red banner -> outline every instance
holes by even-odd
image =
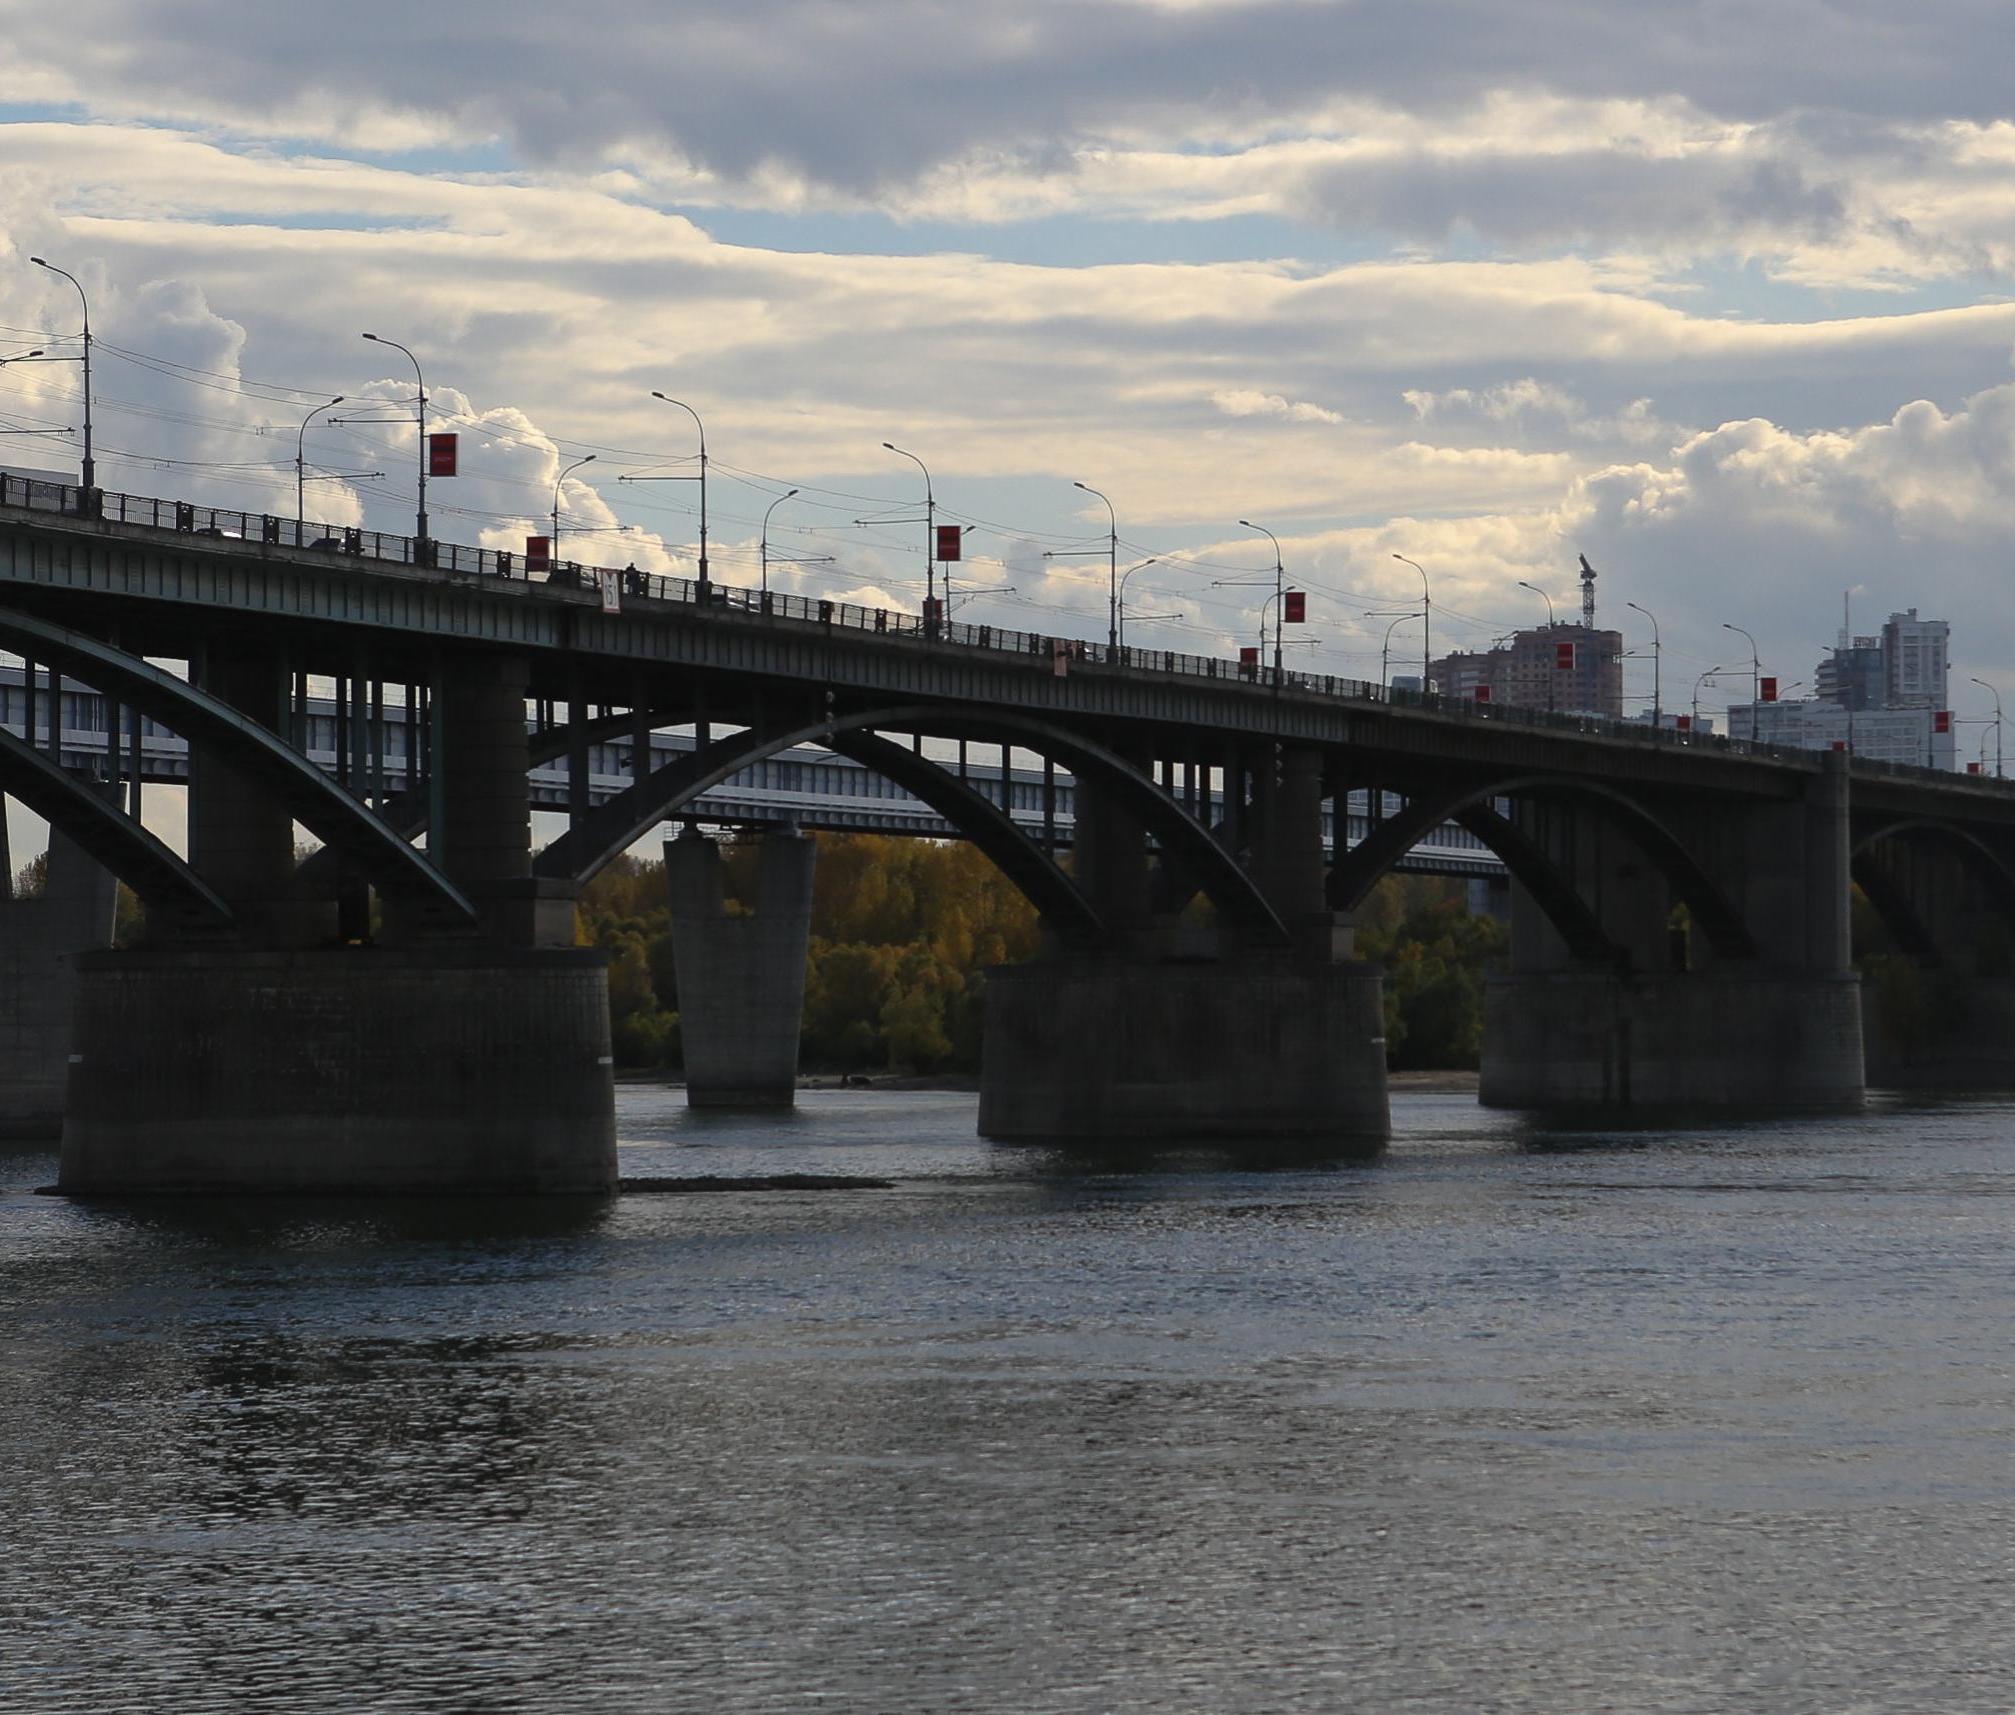
[[[1947,710],[1934,711],[1933,720],[1933,732],[1940,734],[1946,734],[1951,732],[1951,712]]]
[[[453,477],[457,475],[458,434],[450,432],[428,434],[428,474],[432,477]]]
[[[1557,642],[1555,665],[1557,670],[1571,670],[1575,667],[1576,645],[1572,642]]]
[[[955,562],[961,560],[962,527],[955,525],[937,525],[936,530],[936,559],[941,562]]]
[[[525,558],[527,571],[541,571],[549,569],[551,561],[551,540],[545,536],[528,536],[525,541]]]
[[[1492,696],[1491,687],[1487,684],[1479,684],[1474,687],[1474,701],[1480,704],[1486,704],[1490,702]]]
[[[1283,593],[1283,616],[1285,623],[1304,623],[1306,619],[1306,592],[1290,590]]]
[[[1978,775],[1982,773],[1982,765],[1977,762],[1969,762],[1966,766],[1966,773],[1970,775]]]
[[[1240,649],[1239,654],[1240,666],[1245,667],[1255,667],[1259,664],[1260,652],[1257,647],[1246,646]]]
[[[1675,717],[1675,730],[1682,732],[1690,731],[1693,723],[1691,715],[1680,715]]]
[[[1778,701],[1778,678],[1771,676],[1761,677],[1759,684],[1759,694],[1761,702],[1772,703]]]

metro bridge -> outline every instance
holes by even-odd
[[[78,955],[69,1021],[63,1183],[74,1191],[240,1188],[605,1190],[614,1172],[604,975],[597,955],[570,944],[581,883],[663,821],[808,746],[893,782],[1002,869],[1042,916],[1047,955],[992,973],[980,1129],[998,1138],[1294,1137],[1373,1147],[1386,1132],[1380,973],[1353,957],[1351,914],[1378,878],[1452,823],[1502,863],[1513,883],[1511,967],[1489,986],[1482,1093],[1533,1108],[1836,1107],[1860,1101],[1865,1078],[1861,987],[1849,957],[1848,894],[1859,881],[1903,955],[1936,975],[1943,1028],[1871,1030],[1868,1052],[1888,1077],[1999,1083],[2008,1077],[2015,794],[2001,782],[17,479],[0,481],[0,645],[29,662],[24,705],[78,684],[105,699],[108,730],[122,734],[95,783],[22,735],[0,733],[0,784],[130,885],[148,909],[145,945]],[[802,984],[809,843],[766,836],[752,916],[722,911],[716,851],[704,838],[666,846],[691,1100],[788,1100]],[[190,853],[185,860],[120,811],[118,777],[145,778],[148,720],[188,745]],[[566,830],[535,853],[535,770],[558,768]],[[1380,811],[1340,853],[1324,840],[1323,814]],[[1017,802],[1023,756],[1041,759],[1041,826]],[[1056,858],[1059,785],[1073,787],[1068,870]],[[975,756],[1010,784],[1008,808],[975,779]],[[327,849],[297,864],[294,824]]]

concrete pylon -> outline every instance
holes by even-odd
[[[55,1138],[62,1130],[79,956],[109,946],[114,928],[116,884],[112,875],[57,830],[51,830],[44,891],[39,897],[0,901],[0,1138]]]
[[[730,916],[725,907],[719,846],[714,841],[691,835],[666,843],[664,850],[688,1102],[695,1107],[792,1107],[804,1002],[816,844],[797,834],[769,833],[762,838],[758,860],[758,896],[753,914]]]
[[[291,822],[284,806],[205,758],[191,799],[194,862],[240,913],[236,935],[81,955],[58,1187],[71,1194],[608,1194],[617,1178],[606,954],[571,943],[571,897],[545,895],[530,874],[523,662],[477,652],[445,662],[436,691],[441,847],[449,873],[476,899],[481,928],[440,932],[421,911],[386,910],[389,934],[372,945],[331,944],[303,933],[311,921],[292,880]],[[209,681],[257,719],[276,721],[285,681],[254,662],[229,667]]]
[[[1268,758],[1256,787],[1251,830],[1253,878],[1294,936],[1291,948],[1242,946],[1228,931],[1198,943],[1145,926],[1145,873],[1137,824],[1092,800],[1095,833],[1089,855],[1084,846],[1086,786],[1080,782],[1079,874],[1115,937],[1112,946],[988,972],[979,1131],[998,1141],[1161,1144],[1187,1140],[1242,1146],[1268,1142],[1362,1154],[1380,1148],[1390,1135],[1380,970],[1344,956],[1334,915],[1323,910],[1320,758],[1313,752],[1288,749]],[[1227,829],[1241,819],[1227,806]]]

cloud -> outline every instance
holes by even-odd
[[[1240,418],[1274,417],[1297,423],[1341,424],[1346,420],[1341,414],[1305,401],[1292,402],[1278,394],[1266,393],[1252,389],[1226,389],[1212,394],[1212,401],[1224,415]]]

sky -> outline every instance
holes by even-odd
[[[413,349],[441,426],[462,432],[462,476],[429,485],[436,536],[518,548],[559,503],[570,557],[691,572],[699,501],[695,473],[695,409],[708,435],[713,574],[756,582],[766,513],[773,583],[914,609],[923,593],[922,473],[883,441],[921,457],[945,519],[969,523],[961,618],[1097,638],[1107,629],[1107,506],[1129,567],[1129,641],[1210,654],[1254,642],[1272,567],[1271,529],[1310,621],[1288,633],[1295,666],[1376,679],[1389,626],[1396,671],[1418,668],[1423,567],[1437,653],[1500,636],[1577,602],[1577,556],[1597,567],[1599,619],[1625,632],[1628,703],[1649,706],[1655,613],[1665,706],[1748,696],[1752,632],[1763,673],[1805,682],[1850,605],[1857,632],[1908,606],[1953,624],[1953,702],[1964,722],[1992,714],[1985,678],[2015,702],[2015,296],[2015,24],[2001,0],[1805,0],[1622,7],[1609,0],[1077,0],[973,6],[918,0],[614,0],[247,7],[222,0],[0,0],[0,352],[75,353],[79,297],[31,253],[76,273],[90,297],[101,484],[290,514],[303,444],[311,516],[399,530],[414,510],[413,370],[367,329]],[[78,366],[0,366],[0,430],[0,461],[73,469]]]

